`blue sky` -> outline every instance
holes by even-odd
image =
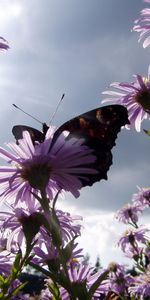
[[[13,102],[44,122],[49,122],[62,93],[65,93],[65,97],[54,120],[54,125],[59,126],[64,122],[79,114],[102,105],[101,101],[104,97],[100,94],[114,81],[132,81],[132,74],[138,74],[147,75],[149,61],[150,49],[143,49],[142,44],[138,44],[138,34],[131,32],[134,20],[139,17],[140,10],[146,6],[141,0],[75,0],[45,0],[41,1],[33,0],[0,0],[1,35],[9,41],[11,49],[6,53],[1,53],[0,58],[0,91],[1,111],[0,126],[1,130],[0,139],[1,146],[12,139],[11,128],[17,124],[26,124],[40,129],[40,125],[11,106]],[[118,135],[117,144],[113,149],[113,164],[108,174],[108,181],[102,181],[89,188],[83,188],[80,198],[75,199],[68,194],[60,203],[62,208],[84,216],[84,222],[85,230],[80,244],[87,244],[87,249],[93,260],[99,254],[101,258],[102,264],[106,264],[111,260],[116,258],[116,250],[112,247],[121,228],[115,221],[113,216],[115,211],[120,208],[130,200],[133,193],[137,191],[136,186],[149,186],[149,138],[142,133],[137,133],[133,130],[124,130]],[[142,128],[150,128],[149,124],[145,121]],[[107,252],[109,247],[109,256]]]

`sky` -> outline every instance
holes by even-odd
[[[146,77],[149,63],[150,49],[143,49],[142,44],[138,43],[138,34],[131,32],[134,20],[138,18],[140,10],[147,6],[140,0],[45,0],[41,1],[33,0],[0,0],[0,35],[9,41],[10,49],[7,53],[0,53],[0,99],[1,106],[0,111],[1,115],[0,122],[0,145],[2,146],[13,139],[11,130],[15,124],[24,124],[41,129],[38,123],[15,109],[11,104],[14,103],[37,118],[42,122],[49,122],[63,93],[65,93],[65,97],[53,121],[53,125],[60,126],[66,121],[89,110],[102,106],[101,100],[105,97],[101,94],[113,81],[132,81],[132,75],[138,73]],[[65,199],[61,199],[59,204],[62,209],[83,216],[83,227],[80,245],[86,246],[85,253],[88,252],[93,263],[99,254],[102,265],[106,265],[113,260],[124,261],[122,253],[116,249],[115,245],[121,231],[126,228],[115,221],[114,214],[131,199],[133,193],[137,192],[137,186],[144,187],[149,186],[149,174],[150,170],[149,159],[150,138],[142,132],[138,133],[133,130],[124,129],[119,133],[116,145],[113,149],[113,164],[108,173],[108,180],[95,183],[92,187],[82,188],[80,197],[76,199],[67,193]],[[146,120],[141,126],[147,130],[150,126]],[[147,215],[142,222],[148,221]]]

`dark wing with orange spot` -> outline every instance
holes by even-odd
[[[112,163],[112,155],[111,150],[114,145],[115,147],[115,142],[118,133],[121,129],[121,127],[129,123],[128,117],[127,110],[124,106],[118,105],[110,105],[95,109],[80,115],[68,121],[58,128],[54,136],[54,141],[59,135],[59,134],[65,130],[68,130],[70,133],[68,138],[74,137],[79,138],[85,138],[85,143],[88,147],[92,149],[97,159],[95,164],[92,166],[98,170],[98,174],[94,175],[92,174],[88,175],[88,181],[83,179],[82,182],[83,186],[87,186],[87,185],[91,186],[94,182],[99,181],[102,179],[107,179],[107,172]]]

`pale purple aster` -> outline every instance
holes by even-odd
[[[108,280],[110,284],[110,288],[109,286],[110,291],[115,293],[117,295],[127,296],[127,289],[130,284],[131,284],[132,280],[131,276],[128,273],[127,275],[127,270],[125,265],[121,265],[117,263],[113,262],[109,264],[108,269],[110,270],[109,274],[109,278]]]
[[[149,297],[150,295],[150,272],[149,270],[145,272],[145,273],[135,277],[133,277],[133,281],[131,286],[129,286],[128,290],[130,294],[130,296],[136,297],[140,300],[150,299],[146,297]]]
[[[24,235],[22,228],[23,221],[27,220],[29,217],[39,212],[39,205],[38,203],[34,204],[34,208],[33,206],[29,208],[26,204],[25,201],[22,206],[16,207],[10,206],[12,209],[12,211],[1,211],[0,214],[0,240],[6,240],[6,248],[10,251],[18,251],[18,244],[20,248],[25,246],[25,242]]]
[[[138,191],[139,189],[138,193],[134,193],[132,197],[132,200],[135,205],[141,206],[141,207],[143,210],[148,207],[150,206],[150,188],[142,188],[138,187]]]
[[[144,119],[150,119],[150,65],[148,69],[148,74],[147,78],[143,77],[140,75],[134,75],[135,79],[135,81],[131,83],[129,83],[121,82],[123,83],[115,82],[110,85],[110,88],[112,88],[115,90],[108,90],[103,92],[103,94],[107,94],[109,97],[102,101],[102,103],[109,102],[111,102],[123,105],[127,108],[130,124],[125,127],[129,129],[132,125],[139,132],[141,129],[141,124]]]
[[[32,228],[31,232],[33,233],[33,238],[37,240],[36,246],[41,247],[43,243],[47,243],[49,248],[52,243],[52,239],[50,235],[46,231],[44,227],[39,222],[39,215],[43,215],[49,222],[51,222],[50,217],[45,216],[38,204],[33,207],[29,209],[24,202],[24,207],[18,207],[14,208],[11,212],[0,212],[0,237],[2,240],[6,240],[7,244],[7,248],[10,252],[12,248],[17,251],[18,249],[18,244],[22,249],[25,245],[25,239],[22,225],[26,223],[30,218]],[[60,210],[56,210],[56,215],[58,219],[60,226],[61,235],[62,241],[63,246],[76,236],[80,236],[81,225],[77,221],[81,221],[81,217],[77,216],[72,216],[68,213],[64,212]],[[34,228],[34,233],[33,231]]]
[[[63,190],[71,192],[76,198],[80,195],[79,191],[82,186],[82,179],[89,181],[88,180],[88,174],[95,174],[98,172],[89,165],[96,161],[96,157],[92,154],[93,150],[84,145],[84,139],[70,138],[68,141],[66,138],[69,132],[62,132],[57,139],[53,142],[54,128],[50,127],[47,133],[45,141],[43,143],[39,143],[34,146],[29,133],[25,131],[23,134],[23,139],[19,140],[19,145],[12,143],[8,144],[9,148],[16,154],[11,153],[0,147],[0,156],[6,160],[12,167],[0,167],[0,184],[1,196],[6,199],[7,197],[11,198],[15,197],[15,204],[19,201],[26,201],[30,202],[33,201],[33,197],[32,193],[38,193],[39,190],[45,188],[49,199],[53,199],[57,191]]]
[[[61,210],[56,210],[56,215],[58,219],[60,226],[62,236],[63,244],[63,245],[67,242],[68,242],[76,236],[80,236],[81,234],[81,224],[78,222],[82,221],[82,217],[77,215],[71,215],[70,213],[64,212]]]
[[[98,277],[104,273],[104,270],[99,271],[95,273],[94,272],[94,268],[92,268],[87,265],[80,263],[71,262],[68,271],[69,277],[71,282],[74,283],[80,283],[85,282],[87,290],[89,291],[89,290],[94,283],[98,278]],[[95,292],[91,300],[96,300],[100,299],[101,295],[102,295],[107,292],[107,288],[108,288],[107,282],[104,280],[99,286]],[[60,291],[61,294],[63,294],[63,296],[62,300],[69,299],[64,296],[68,297],[67,296],[68,294],[67,290],[65,294],[65,291],[63,287]]]
[[[39,264],[46,267],[49,266],[50,269],[53,262],[53,266],[57,261],[58,258],[59,260],[59,255],[58,251],[54,245],[52,244],[51,239],[48,239],[48,235],[44,242],[44,239],[43,241],[39,240],[39,244],[34,246],[34,256],[32,260],[33,263]],[[78,243],[74,243],[72,246],[72,250],[71,253],[69,248],[69,252],[70,258],[68,255],[68,262],[69,264],[70,260],[76,259],[83,258],[82,248],[78,248]]]
[[[144,8],[146,9],[142,9],[140,13],[140,18],[134,21],[135,24],[133,28],[133,31],[138,32],[140,34],[138,42],[139,41],[143,40],[143,48],[145,48],[149,46],[150,44],[150,8]],[[149,3],[150,3],[150,1],[148,0],[144,0],[144,2]]]
[[[80,283],[84,283],[86,284],[87,292],[93,284],[104,271],[100,271],[96,273],[94,273],[94,268],[92,268],[86,265],[86,267],[84,264],[75,262],[71,262],[68,271],[69,276],[71,283],[76,284],[78,290],[80,287]],[[101,299],[101,295],[103,300],[104,299],[103,296],[108,291],[107,288],[108,288],[107,285],[104,280],[97,289],[92,298],[90,299],[95,300]],[[64,300],[68,300],[71,298],[70,297],[67,291],[62,287],[60,287],[59,292],[60,290],[61,299]],[[48,289],[44,290],[42,294],[40,299],[46,300],[51,299],[52,295],[49,289],[47,288]],[[51,280],[47,280],[47,286],[52,284]]]
[[[118,210],[116,214],[116,219],[119,221],[124,223],[125,224],[131,223],[131,222],[135,224],[136,223],[138,222],[138,218],[141,213],[142,213],[144,208],[142,206],[138,205],[135,203],[131,204],[129,204],[125,205],[122,209]]]
[[[141,252],[141,247],[140,249],[141,244],[145,244],[147,241],[148,243],[149,237],[145,234],[150,231],[148,228],[141,227],[136,229],[134,228],[133,230],[132,228],[125,231],[123,236],[120,237],[117,244],[122,250],[124,252],[130,256],[131,252],[132,253],[134,257],[134,255],[139,255]]]
[[[8,43],[7,40],[0,36],[0,51],[4,51],[9,49],[10,48]]]

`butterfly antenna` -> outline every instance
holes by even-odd
[[[55,116],[62,101],[65,95],[64,93],[63,93],[60,100],[59,101],[55,110],[53,114],[49,123],[50,125],[52,123],[52,119],[53,120]]]
[[[41,121],[34,117],[30,114],[26,112],[19,107],[15,104],[12,104],[14,107],[21,111],[25,114],[29,116],[33,119],[37,121],[38,122],[43,125],[43,123]]]

